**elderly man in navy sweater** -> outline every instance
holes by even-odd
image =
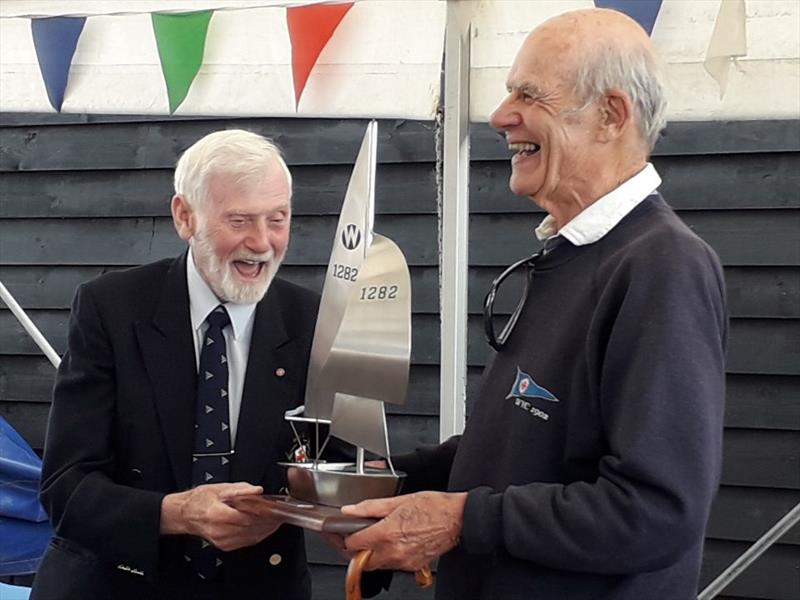
[[[465,432],[441,445],[396,458],[395,464],[408,473],[409,490],[425,490],[390,499],[368,501],[344,509],[351,514],[383,518],[379,523],[346,539],[348,550],[373,549],[368,567],[413,570],[440,556],[436,599],[555,599],[676,600],[696,597],[704,532],[720,474],[727,319],[722,272],[716,254],[678,219],[657,190],[661,179],[647,159],[664,124],[665,99],[649,37],[632,19],[611,10],[582,10],[559,15],[536,28],[524,42],[507,77],[507,95],[491,117],[491,125],[505,133],[512,156],[511,191],[530,198],[548,213],[535,232],[545,249],[516,266],[528,274],[529,290],[511,331],[498,335],[487,327],[495,353],[488,364]]]

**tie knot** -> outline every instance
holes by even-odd
[[[206,322],[209,324],[209,327],[215,327],[221,329],[230,323],[230,318],[226,309],[223,305],[219,305],[214,310],[210,312],[206,318]]]

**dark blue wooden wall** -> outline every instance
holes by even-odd
[[[273,137],[284,150],[295,180],[292,242],[282,275],[319,290],[337,217],[365,121],[274,119],[176,119],[0,114],[0,277],[59,352],[63,351],[70,299],[77,284],[103,272],[177,254],[182,248],[169,219],[172,168],[179,153],[204,134],[220,128],[243,127]],[[725,266],[731,315],[724,473],[707,536],[703,583],[710,580],[800,500],[800,123],[793,121],[673,123],[657,148],[654,161],[664,180],[662,191],[683,219],[716,249]],[[399,452],[437,439],[439,338],[438,249],[435,124],[398,120],[380,123],[376,230],[394,239],[405,252],[412,273],[414,324],[410,393],[407,405],[389,410],[392,445]],[[484,125],[476,125],[472,137],[470,248],[469,389],[473,390],[488,352],[479,326],[482,299],[489,282],[507,264],[534,251],[531,230],[543,215],[527,200],[510,195],[508,155],[503,139]],[[54,371],[4,306],[0,305],[0,412],[37,450],[42,447]],[[723,598],[789,600],[800,598],[800,528],[795,528],[724,593]],[[318,598],[341,598],[342,560],[312,538],[310,544]],[[412,579],[401,575],[385,598],[432,598],[432,593],[415,591]]]

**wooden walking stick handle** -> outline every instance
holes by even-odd
[[[361,583],[362,574],[365,566],[372,554],[372,550],[365,549],[360,551],[352,557],[348,565],[346,576],[346,600],[362,600]]]
[[[424,589],[430,587],[433,583],[433,576],[430,565],[426,565],[419,570],[415,573],[415,579],[416,583],[419,587]]]
[[[372,554],[372,550],[365,549],[358,552],[350,561],[348,565],[346,577],[346,600],[362,600],[361,584],[361,580],[364,569]],[[415,573],[415,581],[420,588],[426,588],[433,584],[433,577],[430,566],[426,566]]]

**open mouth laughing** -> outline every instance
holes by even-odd
[[[243,257],[233,259],[231,263],[234,269],[239,276],[244,279],[253,280],[259,279],[262,275],[269,267],[272,257],[271,252],[269,256],[262,256],[245,258]]]
[[[527,142],[518,142],[514,143],[509,143],[508,146],[509,150],[515,151],[519,155],[526,156],[530,156],[537,153],[541,148],[538,144]]]
[[[233,264],[238,274],[244,278],[251,279],[257,278],[261,273],[265,263],[261,262],[245,260],[235,260]]]

